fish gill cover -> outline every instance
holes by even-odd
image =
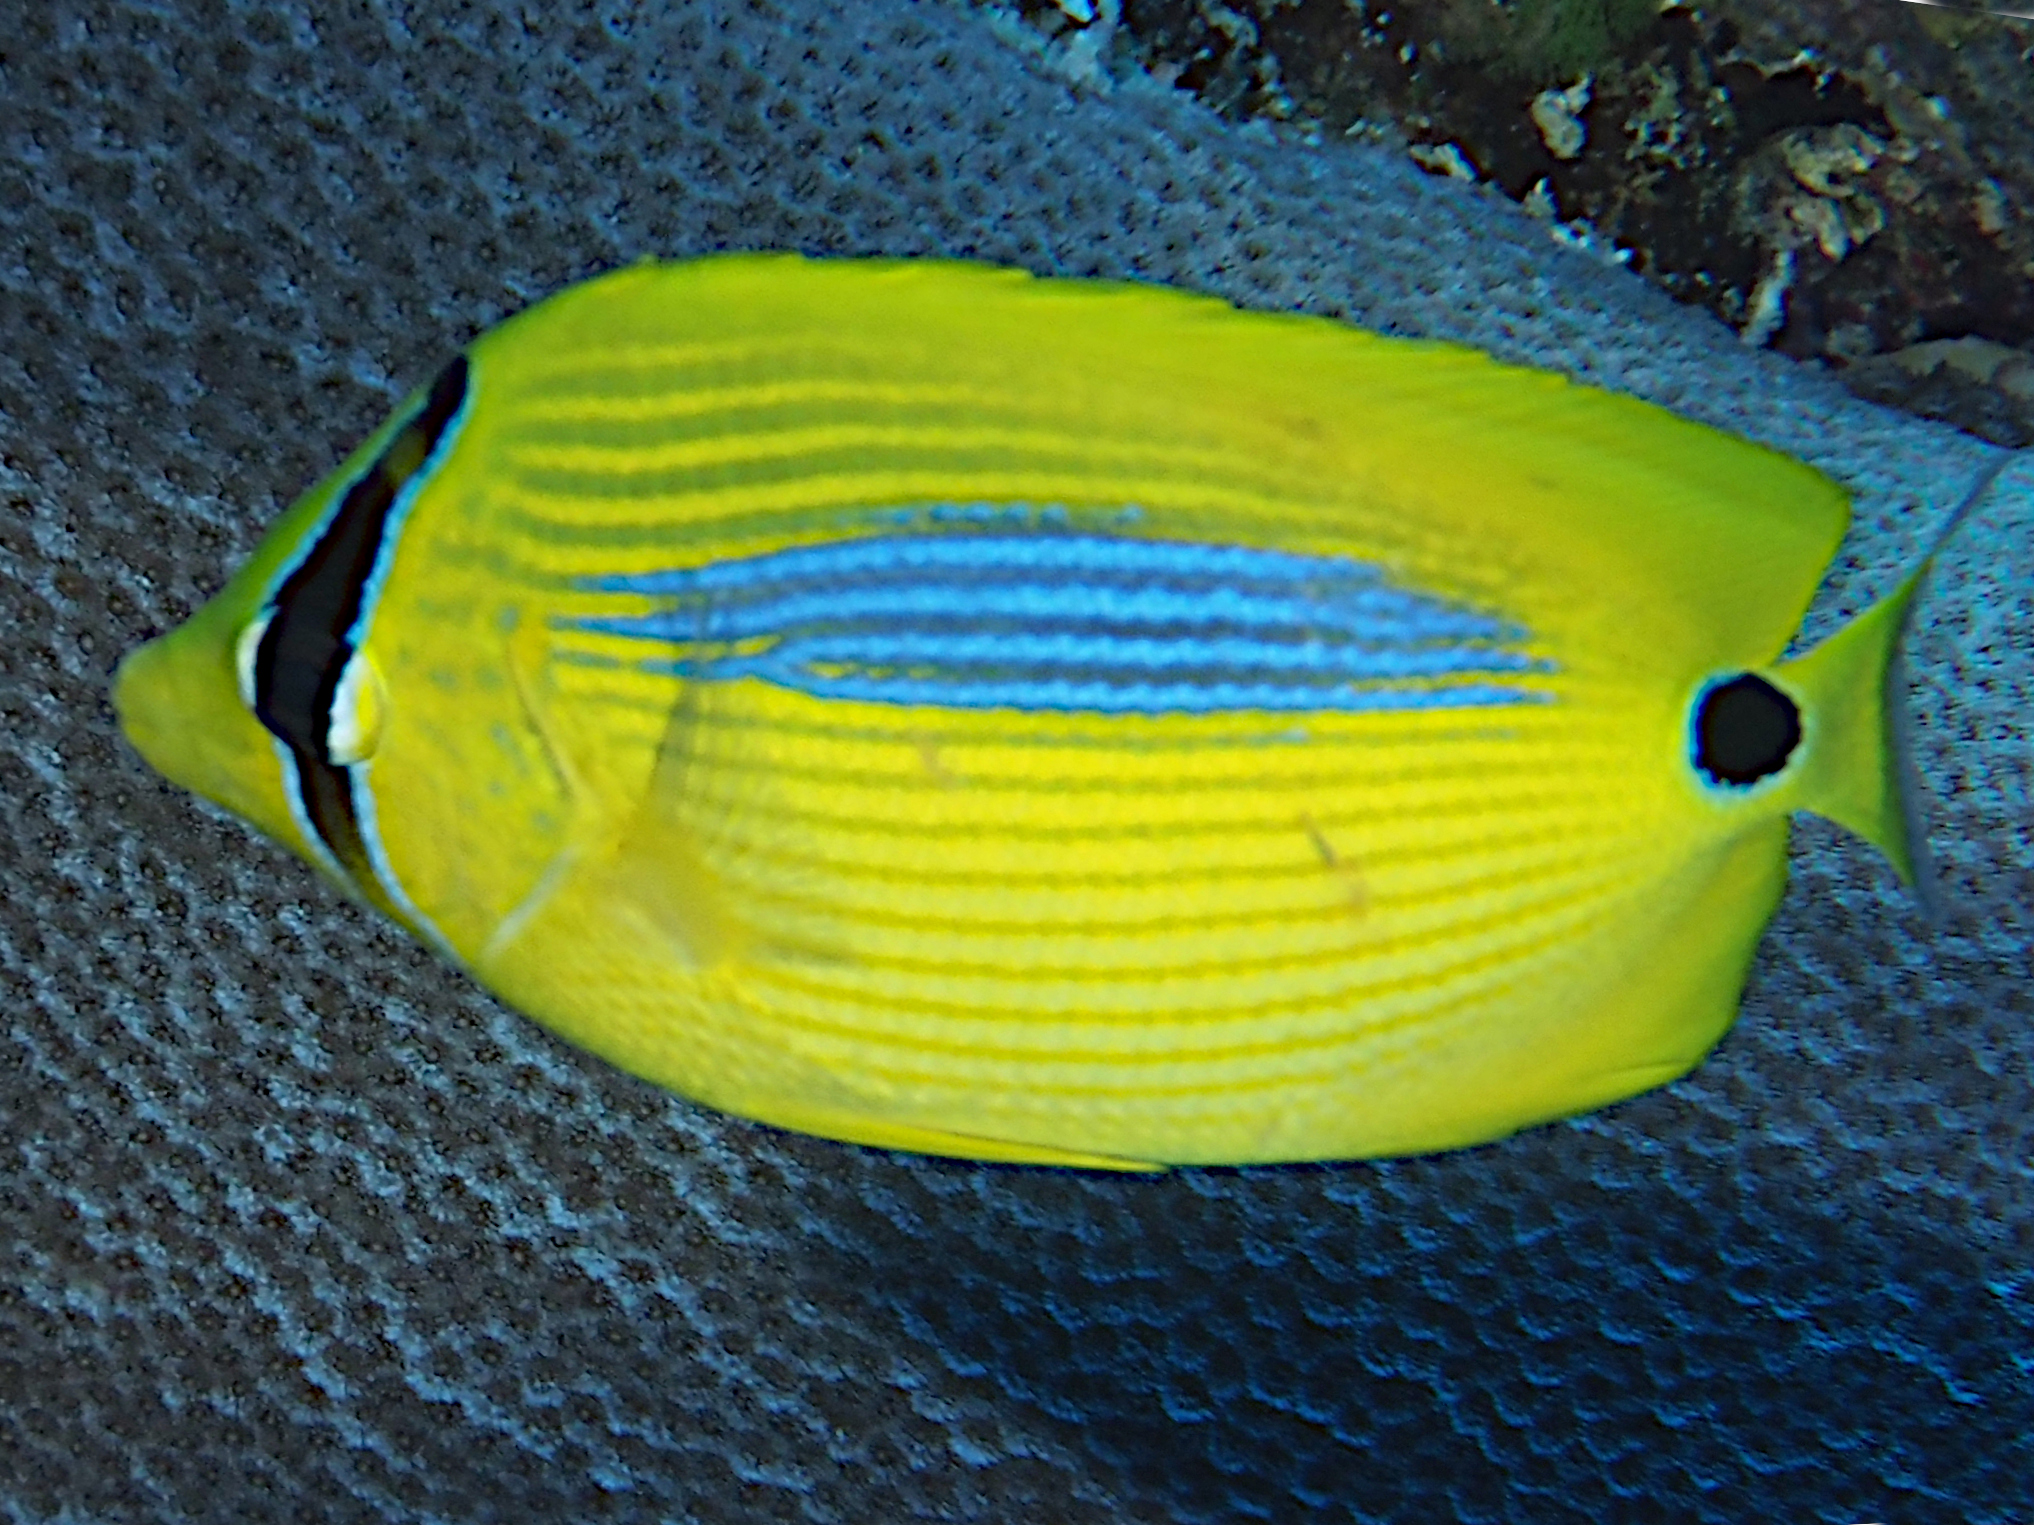
[[[0,1066],[0,1502],[10,1518],[1053,1520],[2025,1519],[2030,1507],[2030,1063],[2029,472],[2021,468],[1948,550],[1922,607],[1910,665],[1947,912],[1929,929],[1868,849],[1806,825],[1737,1030],[1692,1078],[1604,1113],[1442,1159],[1121,1179],[913,1159],[793,1137],[705,1113],[567,1051],[234,826],[156,785],[117,740],[104,683],[118,653],[188,613],[286,501],[477,330],[568,281],[639,256],[738,247],[986,257],[1049,272],[1147,278],[1469,343],[1641,395],[1803,456],[1859,492],[1859,524],[1807,632],[1817,636],[1890,587],[1989,452],[1946,430],[1877,411],[1554,241],[1522,214],[1364,147],[1311,150],[1230,129],[1154,89],[1076,87],[1032,67],[977,17],[907,1],[462,11],[454,21],[372,7],[52,5],[12,27],[0,100],[0,307],[0,585],[9,636],[0,675],[0,807],[11,852],[0,952],[9,998]]]

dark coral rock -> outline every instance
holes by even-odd
[[[2026,111],[2034,21],[1911,5],[1802,0],[1776,6],[1729,0],[1702,7],[1596,0],[1122,0],[1118,22],[1107,7],[1029,3],[1025,11],[1053,34],[1101,28],[1119,69],[1143,68],[1230,116],[1290,123],[1306,132],[1399,135],[1428,169],[1484,179],[1554,220],[1577,223],[1651,280],[1787,354],[1844,364],[1927,340],[1973,335],[2017,346],[2034,341],[2034,115]]]

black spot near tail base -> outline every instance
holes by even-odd
[[[1762,677],[1747,673],[1711,685],[1698,700],[1693,727],[1693,760],[1698,770],[1712,783],[1741,789],[1783,770],[1803,738],[1799,708],[1789,696]]]

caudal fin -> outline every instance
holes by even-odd
[[[2002,455],[1986,468],[1940,530],[1915,570],[1887,597],[1803,656],[1779,665],[1777,674],[1800,699],[1811,726],[1800,797],[1803,806],[1852,830],[1880,849],[1931,916],[1940,908],[1927,848],[1919,778],[1913,766],[1903,649],[1911,613],[1941,548],[2009,466],[2026,452]]]
[[[1901,648],[1908,617],[1925,568],[1910,574],[1892,594],[1799,658],[1780,664],[1775,675],[1800,701],[1806,727],[1800,805],[1850,829],[1880,849],[1925,905],[1933,893],[1923,884],[1928,864],[1907,750]]]

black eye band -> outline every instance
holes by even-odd
[[[272,617],[259,646],[254,667],[255,712],[265,726],[304,758],[323,764],[330,762],[327,745],[333,699],[354,646],[354,634],[369,581],[381,557],[388,516],[403,486],[429,458],[459,410],[467,389],[468,365],[463,355],[440,372],[423,406],[348,491],[322,535],[276,591]]]
[[[1713,783],[1746,788],[1784,768],[1802,739],[1800,712],[1790,697],[1763,678],[1747,673],[1710,687],[1700,699],[1694,719],[1693,736],[1694,765]]]
[[[424,403],[347,492],[322,534],[277,589],[253,666],[254,711],[263,724],[289,747],[297,766],[299,788],[311,824],[346,870],[364,884],[366,857],[345,768],[332,762],[329,746],[334,699],[353,654],[368,588],[384,556],[388,520],[403,487],[429,460],[461,408],[468,388],[468,363],[462,355],[438,374]]]

